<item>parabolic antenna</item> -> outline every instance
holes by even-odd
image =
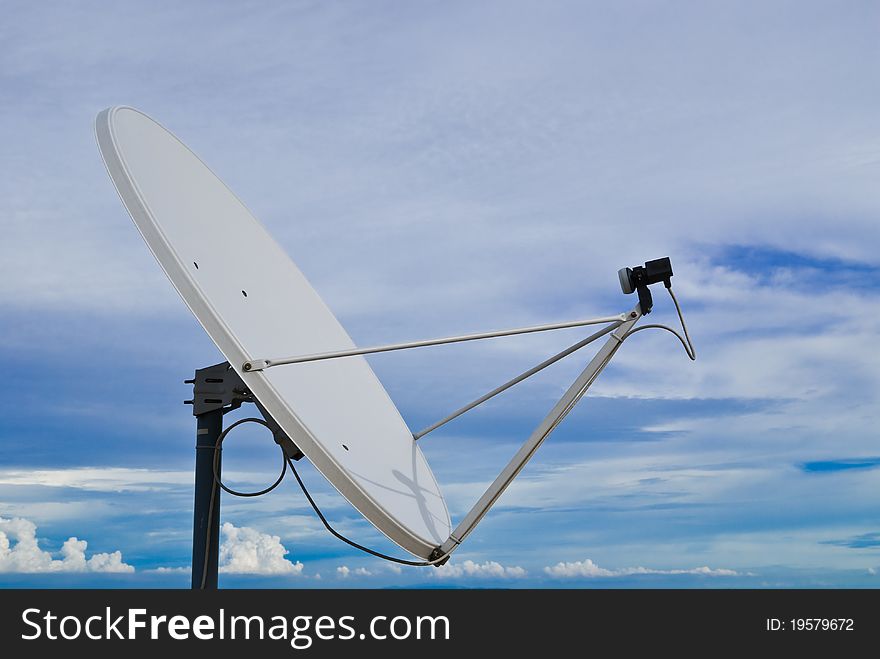
[[[307,498],[329,531],[351,545],[382,558],[412,565],[441,565],[473,530],[546,439],[584,395],[626,339],[643,329],[663,329],[676,335],[692,361],[696,355],[671,285],[672,267],[667,257],[618,272],[623,293],[637,293],[638,303],[628,311],[603,317],[358,349],[301,272],[231,191],[177,138],[143,113],[124,106],[102,111],[96,125],[98,143],[110,176],[141,234],[180,295],[231,365],[239,382],[235,391],[259,406]],[[460,522],[452,529],[444,498],[416,441],[452,420],[602,337],[607,340]],[[417,433],[412,433],[364,358],[368,354],[590,325],[605,326]],[[285,448],[299,449],[348,501],[393,542],[427,561],[415,562],[387,556],[344,538],[329,525],[306,490],[290,459],[302,456]],[[194,545],[194,586],[216,585],[216,561],[205,557],[213,533],[215,552],[218,515],[214,515],[214,494],[219,483],[219,448],[225,434],[244,419],[221,432],[223,410],[197,411],[197,401],[193,413],[208,426],[207,414],[220,414],[220,423],[199,430],[216,435],[216,440],[196,447],[213,449],[213,473],[209,477],[211,498],[200,497],[201,458],[197,458],[195,529],[208,529],[203,546]],[[654,303],[649,287],[662,282],[672,298],[684,336],[664,324],[634,325],[650,312]],[[219,367],[228,374],[228,367],[222,364],[197,371],[196,386],[225,380],[203,375]],[[221,400],[199,399],[214,404]]]
[[[96,121],[97,142],[109,173],[122,200],[148,246],[191,311],[255,397],[307,457],[355,508],[396,544],[424,559],[450,536],[451,526],[446,504],[432,472],[409,428],[363,356],[299,364],[294,367],[245,372],[241,366],[252,358],[271,355],[320,353],[353,349],[355,344],[297,267],[236,196],[194,153],[162,126],[138,110],[118,106],[101,112]]]

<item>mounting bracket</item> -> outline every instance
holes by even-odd
[[[183,382],[193,385],[193,398],[183,402],[193,406],[193,413],[197,421],[193,538],[192,589],[217,589],[219,549],[219,515],[220,488],[215,479],[215,454],[223,450],[217,448],[217,442],[223,430],[223,416],[239,407],[244,403],[255,403],[276,441],[282,448],[287,456],[295,460],[301,459],[304,455],[291,439],[253,396],[245,384],[228,362],[224,362],[196,370],[193,378]],[[221,458],[218,454],[216,461],[216,474],[221,474]]]

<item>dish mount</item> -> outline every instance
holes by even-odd
[[[193,416],[197,418],[192,567],[192,588],[217,588],[219,539],[220,477],[222,469],[222,450],[220,444],[223,433],[223,419],[226,414],[240,408],[243,403],[255,404],[272,435],[287,457],[299,461],[304,455],[286,433],[252,395],[243,381],[227,362],[223,362],[196,370],[194,377],[183,382],[193,385],[193,397],[183,403],[193,407]]]

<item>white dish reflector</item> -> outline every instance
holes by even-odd
[[[100,113],[96,122],[98,144],[109,173],[125,205],[149,247],[191,311],[257,399],[310,460],[347,500],[394,543],[424,559],[450,536],[450,517],[436,480],[412,434],[366,360],[361,356],[295,365],[249,373],[240,368],[245,361],[267,355],[308,354],[353,349],[352,340],[291,259],[228,188],[195,154],[162,126],[136,109],[116,106]]]

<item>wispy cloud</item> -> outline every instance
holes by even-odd
[[[0,470],[0,485],[58,487],[66,487],[101,492],[140,492],[173,487],[191,486],[193,477],[192,471],[174,471],[113,467],[81,467],[64,469],[10,469]]]
[[[582,561],[568,562],[560,562],[553,566],[544,567],[543,571],[548,575],[554,578],[585,578],[631,576],[636,575],[686,575],[709,576],[738,576],[738,571],[721,568],[712,568],[705,566],[687,569],[660,569],[640,567],[629,567],[613,569],[602,568],[590,559],[586,559]]]

